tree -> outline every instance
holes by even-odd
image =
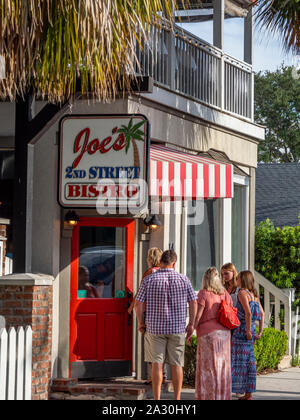
[[[296,54],[300,54],[300,0],[257,0],[255,4],[257,4],[256,21],[261,30],[268,30],[272,33],[279,33],[281,37],[283,47],[286,51],[290,51]]]
[[[258,160],[264,162],[298,162],[300,159],[300,80],[293,77],[293,68],[283,66],[274,72],[260,72],[255,75],[255,122],[266,126],[266,139],[259,144]]]
[[[255,269],[263,275],[279,288],[296,288],[296,296],[297,304],[299,304],[300,294],[300,225],[293,227],[289,226],[285,226],[281,228],[274,226],[270,219],[266,219],[258,224],[255,229]]]

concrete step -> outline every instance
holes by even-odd
[[[152,386],[144,383],[145,381],[136,380],[130,377],[131,378],[117,378],[108,380],[94,381],[84,381],[76,379],[72,379],[58,378],[53,380],[49,396],[49,399],[54,400],[135,400],[152,399]],[[162,392],[170,392],[170,381],[167,381],[162,387]]]

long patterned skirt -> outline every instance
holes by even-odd
[[[241,322],[241,325],[233,332],[232,339],[232,350],[231,354],[232,366],[232,392],[241,394],[246,393],[252,393],[256,391],[256,370],[254,350],[254,337],[256,330],[254,323],[252,326],[252,340],[247,340],[246,333],[246,326],[245,322]]]
[[[195,400],[231,400],[231,342],[231,335],[230,330],[226,331],[222,330],[218,330],[198,338],[197,343],[196,381],[195,388]]]

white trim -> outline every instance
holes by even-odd
[[[209,197],[213,198],[215,195],[215,165],[209,165]]]
[[[245,234],[244,255],[244,266],[247,271],[249,268],[249,204],[250,190],[249,185],[246,185],[245,192],[244,190],[243,204],[244,222]]]
[[[192,185],[193,181],[192,176],[192,164],[190,163],[186,163],[186,176],[184,181],[185,185],[184,197],[187,198],[193,197],[192,196]]]
[[[203,166],[202,164],[198,164],[197,167],[197,196],[199,197],[203,197],[204,193],[204,181]]]
[[[163,161],[162,164],[162,196],[169,196],[169,163],[165,161]]]
[[[220,164],[220,195],[221,197],[225,197],[226,195],[226,165],[222,164]]]
[[[187,255],[187,218],[186,203],[184,200],[182,204],[181,226],[181,265],[180,270],[182,274],[186,275]]]
[[[235,174],[233,176],[233,183],[236,184],[247,186],[249,186],[249,177],[247,176],[243,176]]]
[[[3,242],[4,241],[0,240],[0,276],[4,275],[3,274]]]
[[[226,263],[231,262],[232,254],[232,198],[226,198],[222,200],[221,211],[221,255],[220,257],[221,261],[221,265]]]
[[[240,175],[234,174],[233,183],[240,186],[244,186],[242,198],[242,207],[243,229],[244,227],[243,235],[244,239],[243,250],[243,269],[245,270],[249,269],[249,204],[250,196],[249,177]]]
[[[150,181],[151,185],[151,191],[153,195],[157,195],[158,190],[157,187],[157,177],[156,166],[156,162],[152,160],[150,160],[151,170],[151,177]]]
[[[245,186],[243,193],[243,199],[242,208],[244,224],[243,223],[244,229],[243,235],[245,239],[244,244],[243,263],[243,267],[245,270],[249,269],[249,202],[250,198],[249,177],[247,176],[243,176],[234,174],[233,183],[241,186]]]

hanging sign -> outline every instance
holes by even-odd
[[[62,118],[59,126],[60,149],[58,201],[61,206],[79,208],[96,208],[100,213],[109,210],[132,207],[143,207],[146,203],[148,195],[147,183],[148,173],[149,139],[149,123],[144,115],[70,115]]]

